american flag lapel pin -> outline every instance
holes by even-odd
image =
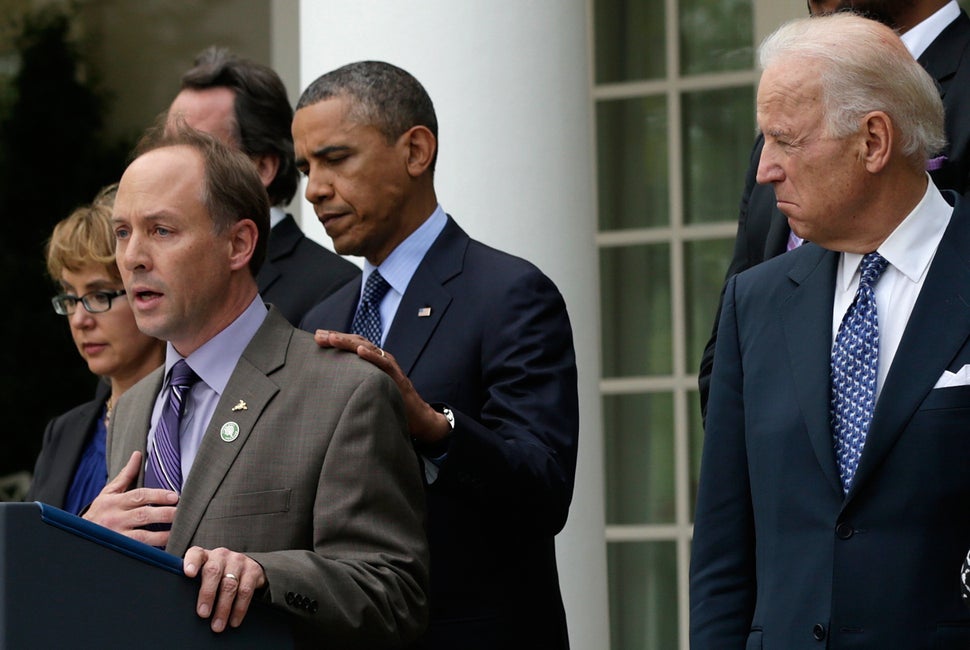
[[[418,309],[418,317],[421,318],[430,316],[432,312],[431,307],[427,306]]]

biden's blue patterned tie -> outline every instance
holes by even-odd
[[[832,352],[831,369],[831,396],[830,415],[836,454],[844,493],[849,492],[866,438],[874,410],[878,367],[879,337],[877,310],[873,288],[889,263],[879,253],[873,252],[864,256],[861,265],[861,277],[856,294],[840,325]]]
[[[161,488],[181,492],[182,479],[179,428],[184,409],[184,399],[191,387],[200,379],[182,358],[172,368],[168,394],[155,430],[152,446],[148,454],[148,462],[146,466],[144,483],[146,487]]]
[[[376,268],[367,279],[360,304],[354,317],[351,328],[352,333],[361,335],[379,347],[381,345],[382,325],[380,311],[380,305],[390,286]]]

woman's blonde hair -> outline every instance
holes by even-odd
[[[77,272],[90,265],[102,265],[112,279],[121,282],[121,276],[116,264],[115,251],[115,238],[111,222],[112,208],[117,188],[117,183],[104,187],[90,204],[78,207],[71,214],[56,225],[46,247],[46,258],[48,274],[55,282],[59,281],[64,271]]]

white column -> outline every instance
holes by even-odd
[[[557,538],[558,559],[572,646],[575,650],[603,650],[609,647],[605,551],[602,423],[598,387],[600,347],[597,252],[595,246],[592,137],[586,0],[492,0],[488,2],[371,0],[346,1],[300,0],[300,68],[301,90],[322,73],[349,62],[366,59],[386,60],[409,71],[425,86],[434,101],[439,121],[439,153],[436,182],[439,201],[473,238],[533,261],[553,279],[564,294],[574,329],[580,380],[581,434],[576,489],[566,529]],[[322,229],[304,219],[304,227],[312,237],[327,241]]]

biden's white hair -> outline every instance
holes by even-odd
[[[890,117],[900,152],[915,166],[925,170],[926,161],[941,152],[946,143],[944,128],[944,110],[938,87],[933,79],[911,55],[895,32],[883,24],[849,12],[842,12],[794,20],[784,24],[764,40],[759,49],[760,66],[765,69],[781,61],[798,61],[800,65],[815,67],[819,75],[825,128],[831,137],[846,137],[860,130],[864,116],[873,111],[882,111]]]

